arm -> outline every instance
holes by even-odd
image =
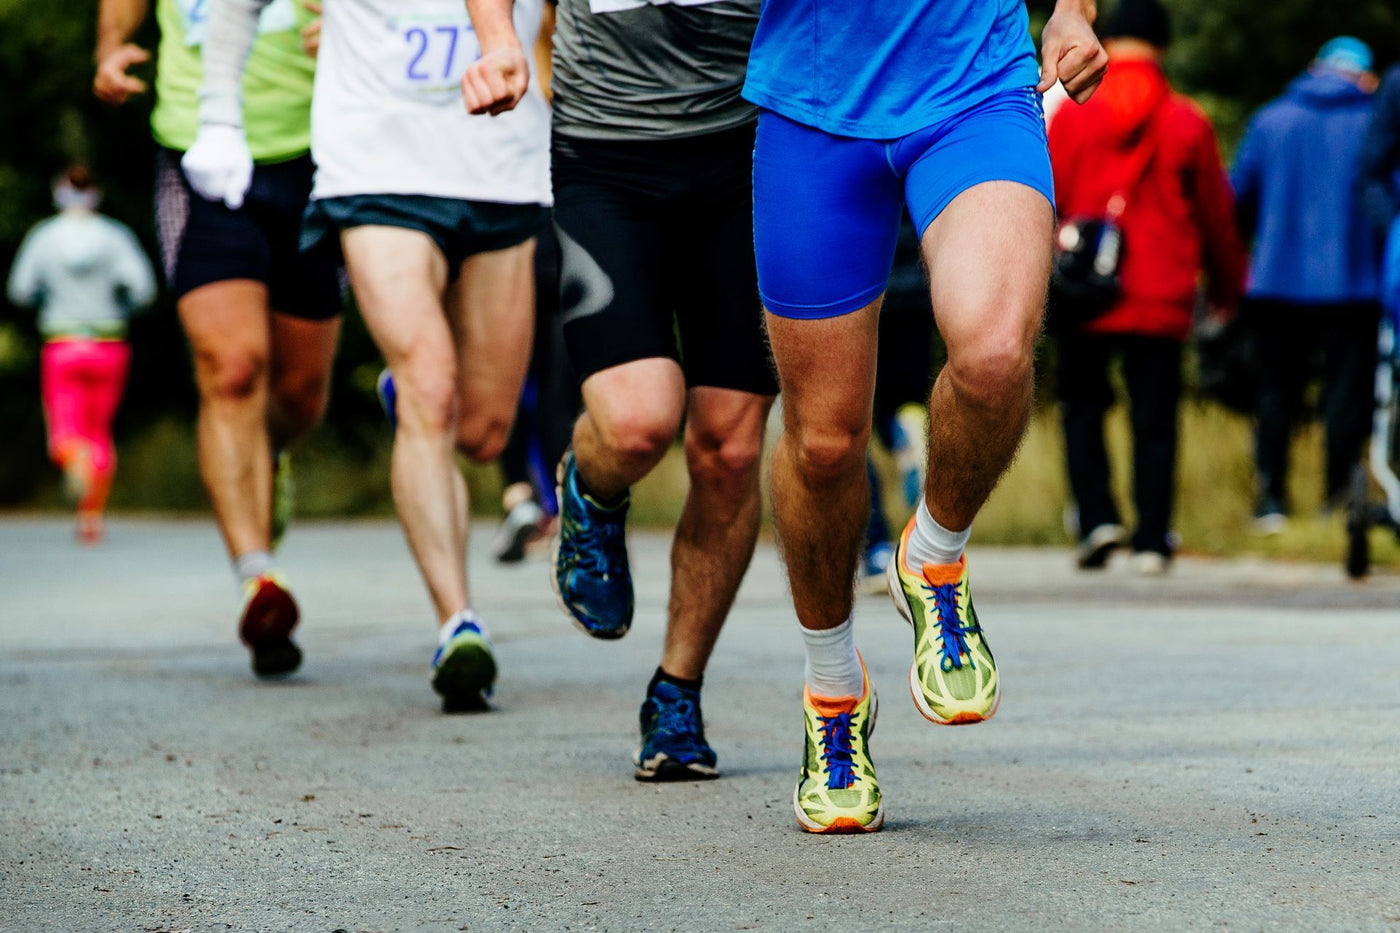
[[[480,43],[482,56],[465,71],[462,81],[464,103],[470,113],[498,115],[514,108],[523,97],[528,86],[529,74],[528,59],[521,46],[511,18],[513,0],[466,0],[468,12]]]
[[[40,232],[43,227],[34,227],[25,237],[14,259],[7,285],[7,293],[11,303],[20,306],[35,306],[41,304],[43,288],[39,269],[41,258]]]
[[[1400,195],[1396,179],[1400,177],[1400,67],[1389,73],[1378,95],[1374,113],[1369,124],[1362,151],[1359,172],[1362,203],[1368,219],[1381,236],[1385,236],[1394,217],[1400,213]]]
[[[99,99],[111,104],[123,104],[133,95],[143,93],[148,89],[145,82],[126,73],[128,68],[149,60],[150,56],[147,51],[129,41],[149,13],[149,0],[100,0],[99,6],[95,55],[96,71],[93,82],[93,92]]]
[[[134,311],[148,306],[155,299],[156,289],[154,274],[150,261],[132,231],[123,225],[115,224],[113,228],[117,256],[114,265],[114,278],[116,286],[122,292],[129,311]]]
[[[222,200],[231,210],[240,208],[252,177],[253,165],[244,134],[241,89],[243,71],[256,37],[259,14],[271,0],[211,0],[212,4],[203,50],[203,78],[200,90],[200,126],[195,141],[180,162],[194,191],[209,200]]]
[[[1054,11],[1042,33],[1042,54],[1041,77],[1036,89],[1043,94],[1059,80],[1071,98],[1080,105],[1089,99],[1100,82],[1107,68],[1108,58],[1091,28],[1097,12],[1095,0],[1057,0]]]
[[[1234,214],[1234,198],[1219,155],[1218,144],[1212,129],[1202,114],[1200,130],[1192,146],[1191,159],[1194,183],[1192,193],[1195,219],[1202,238],[1202,264],[1206,274],[1209,305],[1213,312],[1231,314],[1237,307],[1244,288],[1245,257]]]

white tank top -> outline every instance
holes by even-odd
[[[461,98],[460,81],[465,68],[480,57],[480,48],[462,0],[330,0],[324,3],[323,25],[312,111],[312,151],[317,167],[313,198],[369,194],[423,195],[507,203],[550,204],[548,106],[532,78],[528,93],[515,110],[497,117],[468,115]],[[513,13],[516,31],[528,55],[539,30],[543,0],[516,0]]]

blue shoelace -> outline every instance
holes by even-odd
[[[603,575],[616,575],[619,570],[615,552],[620,548],[625,526],[621,522],[595,521],[579,522],[571,536],[576,566]]]
[[[657,701],[658,712],[655,731],[671,735],[698,736],[696,703],[687,698],[681,698],[673,702]]]
[[[957,610],[957,584],[953,583],[934,585],[923,583],[923,588],[933,594],[939,618],[942,657],[940,665],[944,672],[963,668],[962,655],[968,654],[968,666],[974,668],[966,641],[967,635],[980,633],[980,627],[974,624],[967,626],[961,624]]]
[[[823,750],[822,755],[828,774],[827,789],[848,789],[856,780],[852,759],[853,755],[851,740],[852,713],[843,713],[833,717],[818,717],[821,724]]]

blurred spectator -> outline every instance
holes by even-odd
[[[1327,41],[1308,70],[1250,119],[1232,174],[1242,228],[1255,234],[1248,289],[1248,313],[1257,334],[1260,382],[1256,453],[1259,486],[1255,515],[1255,530],[1265,534],[1281,531],[1287,516],[1286,484],[1291,428],[1300,415],[1306,385],[1320,350],[1323,378],[1322,411],[1326,425],[1325,495],[1329,506],[1342,496],[1369,430],[1379,308],[1376,240],[1366,221],[1356,185],[1362,144],[1373,107],[1372,54],[1364,43],[1348,36]]]
[[[1363,144],[1360,167],[1363,204],[1369,220],[1380,237],[1386,237],[1400,213],[1400,64],[1388,71],[1376,98],[1374,112]]]
[[[75,164],[54,186],[54,202],[59,212],[30,229],[16,256],[8,282],[8,295],[14,304],[39,308],[38,327],[46,341],[41,353],[41,396],[47,424],[49,457],[64,472],[66,492],[78,504],[78,536],[86,543],[96,543],[102,536],[102,515],[117,462],[110,428],[125,387],[131,352],[125,339],[127,318],[155,297],[154,273],[134,234],[124,225],[96,212],[101,196],[86,167]]]
[[[1243,256],[1233,221],[1233,203],[1212,127],[1197,105],[1172,91],[1160,62],[1171,36],[1168,15],[1158,0],[1121,0],[1102,33],[1110,64],[1104,83],[1087,105],[1062,107],[1049,131],[1058,212],[1062,218],[1114,218],[1123,238],[1117,300],[1101,315],[1057,306],[1067,323],[1058,329],[1059,383],[1071,490],[1078,508],[1079,564],[1084,569],[1103,568],[1113,550],[1127,542],[1111,492],[1103,420],[1115,397],[1108,373],[1111,358],[1121,357],[1134,439],[1135,568],[1144,575],[1165,572],[1172,554],[1169,532],[1173,504],[1183,343],[1190,333],[1200,273],[1205,270],[1212,307],[1231,312],[1242,288]]]

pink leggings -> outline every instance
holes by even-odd
[[[98,511],[103,507],[117,465],[111,425],[125,388],[131,353],[126,341],[63,337],[46,341],[41,354],[41,391],[48,427],[50,456],[58,466],[66,468],[75,456],[87,455],[92,475],[90,491],[79,509]]]

